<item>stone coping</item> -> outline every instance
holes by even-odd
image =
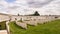
[[[7,30],[0,30],[0,34],[7,34]]]

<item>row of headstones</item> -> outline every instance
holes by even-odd
[[[58,17],[45,17],[35,16],[37,17],[33,16],[32,17],[30,16],[28,17],[17,17],[13,18],[15,17],[9,19],[12,21],[18,20],[22,19],[23,21],[26,20],[34,20],[32,21],[40,20],[49,19],[53,19]]]
[[[40,24],[44,24],[49,21],[52,21],[50,20],[44,20],[40,22],[41,21],[37,22],[38,21],[28,21],[18,22],[18,19],[16,22],[17,25],[25,29],[29,28],[27,26],[27,24],[35,26],[37,26],[39,22],[39,25]]]
[[[18,18],[18,19],[17,18],[13,18],[12,20],[10,19],[10,21],[16,21],[16,23],[18,26],[21,26],[22,28],[27,29],[27,24],[29,24],[29,25],[34,25],[34,26],[37,26],[39,22],[39,24],[44,24],[45,22],[51,21],[52,19],[49,18],[49,19],[39,19],[38,21],[37,18],[36,19],[30,19],[31,21],[24,21],[24,19],[23,18]],[[20,20],[24,22],[18,22],[18,20]],[[27,19],[26,20],[27,20]],[[49,19],[50,19],[50,20]],[[53,20],[54,20],[54,19]],[[36,21],[35,21],[36,20]]]

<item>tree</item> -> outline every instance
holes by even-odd
[[[40,16],[40,15],[37,10],[33,15],[36,16]]]
[[[17,15],[20,16],[20,14]]]
[[[39,11],[35,11],[35,13],[34,14],[26,15],[29,16],[39,16],[41,15],[37,12]]]

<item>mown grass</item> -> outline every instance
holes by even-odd
[[[10,30],[11,34],[60,34],[60,20],[56,20],[54,21],[48,22],[45,24],[41,24],[37,26],[28,26],[28,29],[27,30],[23,29],[15,24],[15,22],[12,22],[8,25],[10,25]]]

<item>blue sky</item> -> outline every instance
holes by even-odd
[[[17,0],[4,0],[7,1],[9,3],[16,1]]]

